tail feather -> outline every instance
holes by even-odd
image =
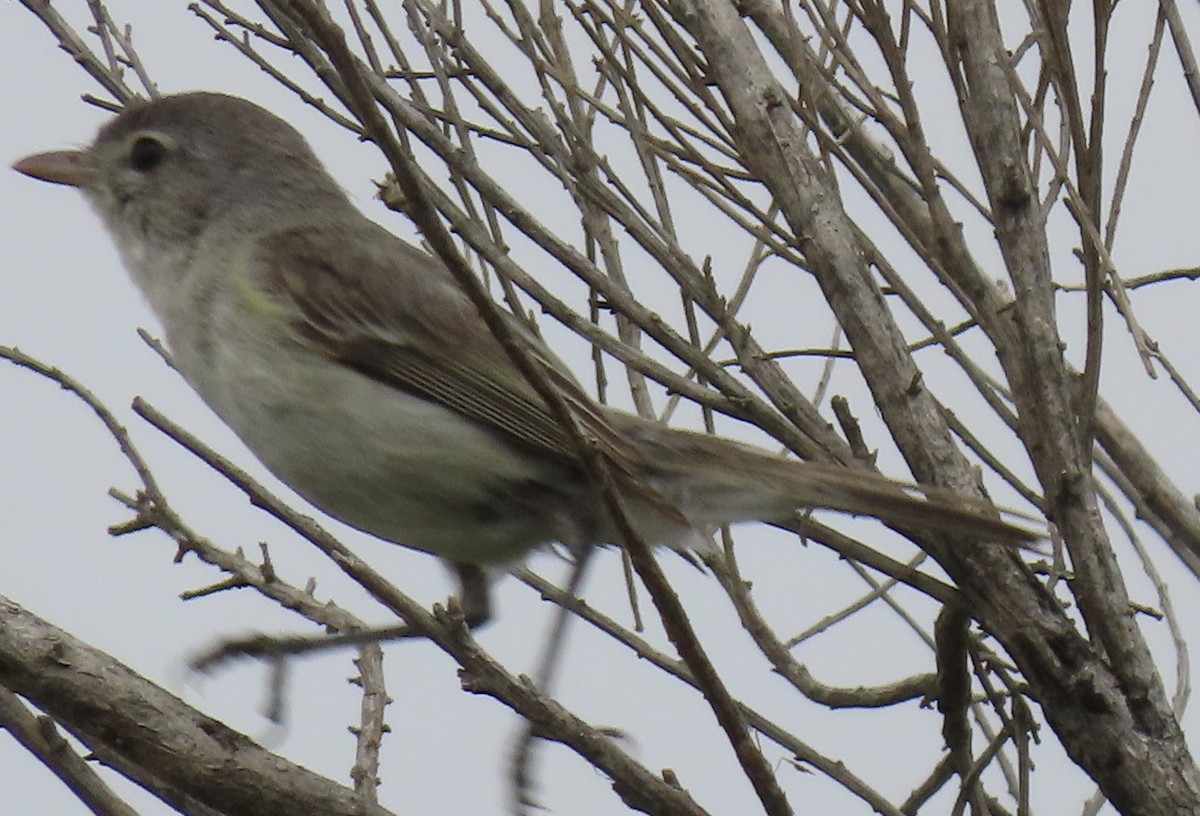
[[[907,530],[945,533],[1020,545],[1032,544],[1045,534],[1006,522],[989,502],[944,491],[929,490],[895,481],[877,474],[851,468],[789,459],[718,437],[675,430],[642,421],[625,429],[636,441],[646,467],[647,480],[695,524],[706,527],[746,520],[776,521],[801,509],[828,509],[878,518],[886,523]]]

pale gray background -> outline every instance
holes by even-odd
[[[275,730],[257,714],[265,693],[263,670],[248,665],[198,679],[183,671],[185,657],[222,635],[250,630],[296,631],[301,623],[247,592],[182,603],[176,595],[220,578],[192,561],[172,565],[173,547],[155,531],[112,541],[104,529],[127,515],[104,491],[137,484],[111,440],[82,404],[35,375],[0,363],[0,591],[283,754],[347,783],[359,695],[343,678],[353,673],[346,654],[302,661],[291,672],[289,727]],[[12,344],[80,378],[126,421],[178,509],[203,534],[254,553],[259,540],[270,540],[279,570],[295,584],[317,574],[319,591],[382,623],[384,617],[301,543],[249,507],[239,494],[154,432],[127,410],[132,395],[141,395],[276,487],[239,443],[133,333],[137,326],[156,327],[80,195],[0,170],[0,343]],[[491,814],[506,808],[505,768],[516,721],[495,703],[460,693],[452,664],[430,647],[418,643],[389,647],[387,687],[392,697],[381,793],[383,804],[405,813]],[[601,640],[579,635],[568,654],[561,696],[590,720],[626,728],[636,737],[627,747],[652,768],[674,767],[704,806],[726,814],[751,812],[753,797],[742,779],[709,772],[732,767],[731,755],[700,698],[683,694]],[[412,228],[371,199],[382,161],[222,46],[180,4],[109,3],[116,15],[132,8],[141,53],[165,92],[203,87],[245,95],[287,118],[309,137],[331,170],[372,216],[409,238]],[[937,717],[908,705],[888,715],[898,723],[920,720],[933,740],[912,747],[874,714],[832,714],[811,708],[789,713],[794,697],[765,671],[706,578],[667,560],[684,598],[724,668],[748,664],[734,692],[783,717],[794,730],[895,797],[906,792],[936,751]],[[1116,257],[1125,276],[1200,262],[1200,126],[1174,70],[1161,72]],[[34,151],[86,143],[106,115],[77,101],[97,89],[25,10],[12,1],[0,5],[0,166]],[[1188,492],[1198,488],[1196,425],[1164,380],[1146,379],[1125,335],[1111,317],[1104,391]],[[859,587],[830,579],[833,556],[763,530],[761,546],[741,546],[745,568],[766,596],[802,606],[807,621],[840,607]],[[866,664],[878,664],[880,680],[928,665],[924,647],[900,627],[892,638],[868,627],[892,625],[866,616],[835,636],[815,641],[799,655],[827,682],[859,682]],[[1140,318],[1195,384],[1200,382],[1197,285],[1177,283],[1135,296]],[[85,810],[50,774],[0,732],[0,813],[77,814]],[[480,635],[483,644],[516,667],[532,667],[549,611],[511,581],[498,592],[499,621]],[[604,780],[562,750],[542,751],[544,802],[557,813],[623,813]],[[430,602],[444,598],[451,585],[435,562],[329,524],[408,592]],[[811,812],[865,813],[817,775],[784,772],[781,777],[795,808]],[[1129,28],[1116,33],[1130,57],[1127,77],[1114,65],[1112,106],[1130,106],[1148,26],[1131,12]],[[1189,635],[1200,618],[1200,590],[1164,549],[1152,542]],[[1089,787],[1078,773],[1064,771],[1062,787],[1036,786],[1041,813],[1070,812]],[[619,592],[617,558],[603,555],[589,589],[594,598]],[[1067,339],[1083,349],[1078,299],[1062,301]],[[1154,599],[1134,565],[1129,571],[1135,598],[1153,604]],[[1063,761],[1053,744],[1035,754],[1041,771]],[[1164,627],[1147,621],[1148,635],[1159,648],[1168,644]],[[1193,35],[1200,37],[1197,3],[1184,3]],[[134,804],[150,814],[167,812],[163,806],[135,795]],[[557,574],[560,567],[544,556],[538,563]],[[1196,731],[1197,714],[1187,714],[1184,727]],[[1078,238],[1067,228],[1061,251]]]

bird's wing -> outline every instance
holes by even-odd
[[[298,334],[331,359],[390,386],[426,398],[503,435],[530,452],[583,468],[578,447],[483,322],[473,305],[436,259],[365,220],[342,226],[336,240],[322,229],[306,225],[265,238],[256,261],[264,276],[258,285],[270,296],[281,300]],[[543,343],[513,319],[512,327],[526,342],[526,348],[566,403],[580,430],[607,462],[621,490],[683,522],[683,516],[644,481],[640,454],[610,422],[610,413],[594,402]],[[345,241],[347,231],[370,229],[360,240]]]

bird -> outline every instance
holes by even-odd
[[[584,460],[579,444],[493,334],[455,278],[438,258],[394,235],[358,210],[297,129],[249,100],[216,92],[191,92],[133,101],[100,129],[89,147],[34,154],[13,164],[26,176],[79,188],[103,222],[129,274],[159,321],[176,370],[275,476],[323,512],[377,538],[436,555],[459,575],[461,603],[468,624],[477,627],[491,618],[487,577],[541,546],[621,544],[619,526]],[[710,548],[714,528],[742,521],[787,519],[800,511],[820,508],[875,517],[902,529],[948,533],[980,541],[1026,544],[1038,535],[1004,520],[985,501],[914,488],[861,468],[802,461],[718,436],[679,429],[594,402],[545,343],[512,314],[504,313],[512,332],[566,402],[582,436],[603,458],[631,528],[646,542],[682,550]]]

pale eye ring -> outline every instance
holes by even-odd
[[[132,143],[129,154],[129,165],[136,171],[140,173],[146,173],[154,170],[161,162],[168,152],[167,145],[160,139],[150,136],[140,136]]]

